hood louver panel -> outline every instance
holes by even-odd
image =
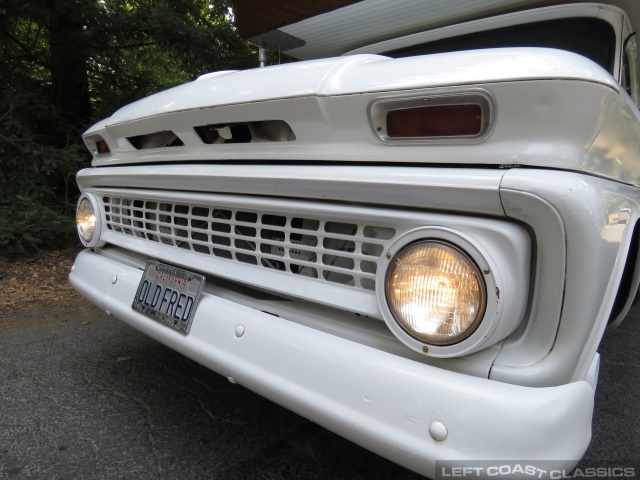
[[[291,128],[286,122],[279,120],[272,121],[261,121],[238,123],[215,124],[195,126],[194,130],[203,143],[208,145],[217,144],[229,144],[271,142],[287,142],[294,141],[296,137]],[[170,147],[184,146],[184,142],[172,131],[160,131],[155,133],[126,137],[132,146],[138,150],[143,150]]]

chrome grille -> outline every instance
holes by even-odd
[[[374,290],[377,262],[385,246],[397,233],[391,226],[369,224],[355,218],[337,221],[311,215],[289,214],[283,211],[262,211],[245,208],[234,208],[227,205],[205,205],[155,199],[104,195],[102,199],[107,229],[120,234],[241,263],[368,290]]]

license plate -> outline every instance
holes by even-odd
[[[188,335],[205,280],[205,276],[179,268],[153,261],[149,261],[138,287],[132,306],[134,310],[158,322],[183,334]]]

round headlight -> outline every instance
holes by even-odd
[[[99,232],[96,232],[99,225],[94,202],[85,194],[79,200],[76,211],[76,221],[78,233],[82,241],[86,246],[90,246]]]
[[[427,344],[443,346],[456,344],[471,335],[479,325],[484,315],[486,302],[486,287],[479,269],[467,254],[450,244],[441,241],[429,240],[411,244],[401,250],[393,259],[386,275],[385,284],[385,293],[389,308],[398,325],[412,337]]]

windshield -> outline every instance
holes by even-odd
[[[452,38],[414,45],[400,49],[384,52],[385,55],[396,58],[428,54],[501,47],[543,47],[567,50],[584,56],[592,60],[613,74],[615,49],[615,33],[611,25],[605,21],[591,18],[572,18],[532,23],[514,26],[488,31],[474,33]]]

